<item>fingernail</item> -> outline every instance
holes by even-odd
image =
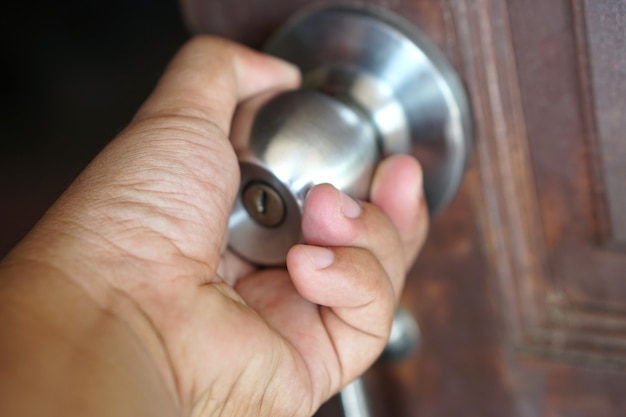
[[[355,219],[359,217],[361,213],[362,209],[361,205],[355,200],[350,197],[343,192],[339,191],[340,199],[340,208],[342,213],[346,218]]]
[[[304,249],[315,268],[319,270],[324,269],[330,266],[334,261],[334,252],[331,250],[323,247],[313,246],[305,246]]]

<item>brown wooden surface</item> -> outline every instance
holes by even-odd
[[[622,0],[370,0],[400,13],[427,33],[455,65],[469,90],[478,132],[469,170],[457,199],[433,222],[428,243],[412,271],[401,302],[419,321],[423,338],[421,349],[403,364],[378,363],[365,376],[375,417],[445,416],[626,416],[626,257],[623,244],[626,236],[625,194],[626,128],[626,7]],[[0,250],[4,251],[20,237],[93,154],[122,127],[153,84],[169,56],[186,36],[173,0],[152,1],[122,0],[111,2],[71,2],[64,6],[23,7],[15,12],[13,30],[4,38],[5,66],[11,76],[4,102],[2,149],[0,155]],[[186,0],[189,6],[188,21],[196,28],[232,38],[257,47],[292,14],[311,2],[304,0]],[[335,398],[318,413],[322,417],[342,414]]]
[[[588,35],[587,43],[588,47],[587,60],[589,67],[588,81],[591,95],[589,102],[595,110],[595,133],[597,139],[599,174],[598,181],[606,185],[597,193],[603,193],[606,213],[601,213],[607,217],[608,228],[602,236],[606,243],[623,247],[626,242],[626,165],[624,159],[626,152],[626,143],[623,139],[626,131],[626,33],[624,29],[626,22],[626,3],[619,1],[607,1],[599,3],[587,0],[580,5],[585,8],[584,21]]]
[[[513,42],[517,45],[516,54],[519,81],[534,177],[534,183],[541,214],[544,264],[538,278],[549,292],[541,303],[545,304],[546,314],[542,323],[536,323],[529,329],[536,342],[556,354],[583,356],[623,365],[625,357],[623,333],[620,328],[626,320],[626,286],[623,279],[626,269],[626,255],[616,244],[619,239],[622,212],[614,211],[623,195],[620,188],[624,186],[623,165],[615,162],[626,159],[626,147],[620,145],[626,133],[624,118],[611,116],[613,109],[606,109],[615,92],[625,88],[623,68],[617,65],[615,56],[623,56],[626,51],[625,43],[623,2],[613,1],[599,3],[535,1],[531,8],[528,1],[510,1]],[[610,50],[603,42],[614,44]]]

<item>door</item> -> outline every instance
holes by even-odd
[[[399,364],[377,363],[365,376],[374,416],[626,416],[626,149],[626,4],[620,0],[404,0],[390,1],[367,1],[396,11],[424,30],[456,66],[469,92],[476,124],[476,141],[471,163],[459,195],[433,222],[428,242],[410,275],[402,303],[418,319],[422,334],[422,346],[414,356]],[[280,24],[311,2],[292,0],[233,0],[226,2],[183,0],[188,24],[197,31],[215,33],[258,47]],[[318,415],[340,416],[338,404],[326,406]]]

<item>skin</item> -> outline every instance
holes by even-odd
[[[128,126],[92,162],[19,245],[0,264],[0,415],[41,416],[309,416],[327,399],[367,369],[383,349],[406,273],[423,243],[428,223],[418,162],[407,156],[392,156],[381,163],[376,173],[368,202],[356,202],[327,184],[312,188],[305,203],[302,226],[306,243],[291,248],[285,268],[257,269],[226,250],[227,221],[240,182],[236,157],[228,138],[231,119],[237,103],[268,89],[298,87],[299,75],[292,66],[224,40],[198,36],[186,44],[171,62],[157,87]]]

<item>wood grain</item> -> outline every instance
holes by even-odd
[[[622,247],[626,244],[626,163],[626,140],[626,68],[626,3],[618,0],[595,2],[584,0],[584,22],[588,35],[588,61],[592,93],[595,124],[597,131],[598,161],[603,175],[599,182],[593,185],[601,186],[608,204],[609,229],[606,238],[609,244]]]

